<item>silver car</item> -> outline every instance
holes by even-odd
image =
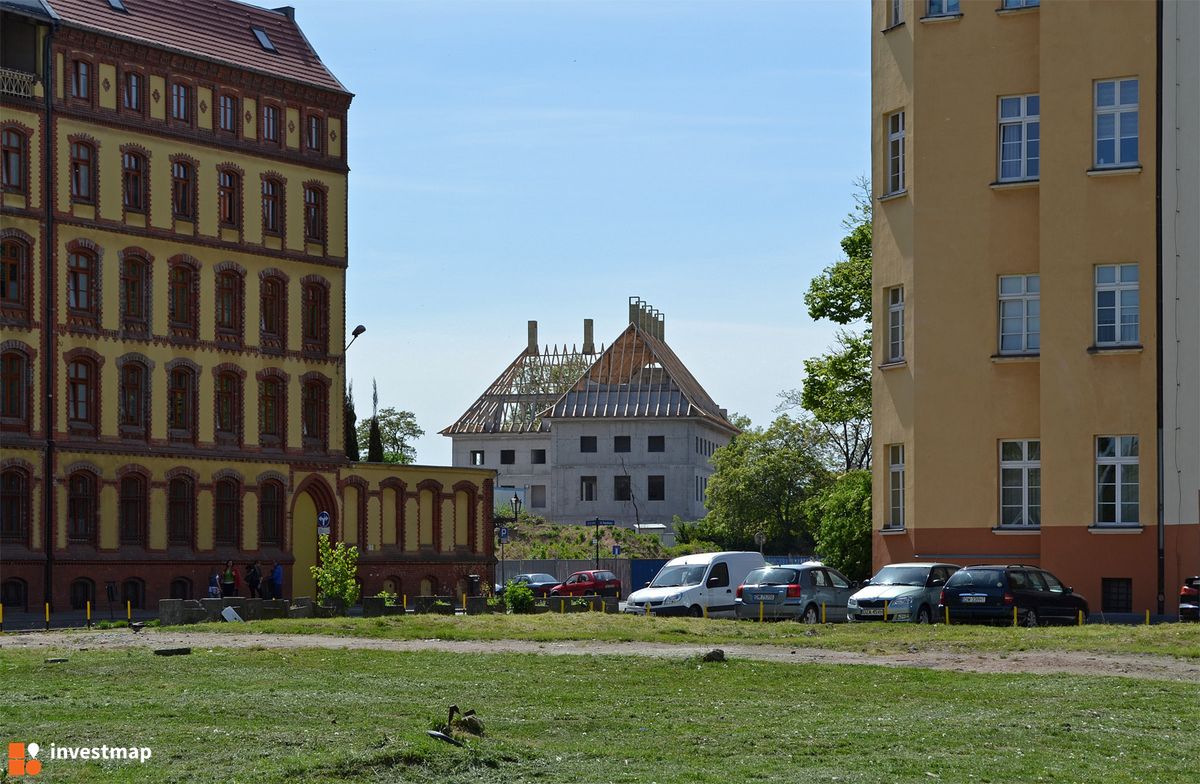
[[[769,566],[751,571],[738,589],[735,602],[737,618],[754,620],[791,619],[811,623],[846,620],[846,605],[853,588],[851,582],[837,570],[817,562],[796,565]]]
[[[848,600],[847,611],[849,621],[883,620],[922,623],[934,622],[940,592],[946,581],[959,567],[951,564],[939,563],[902,563],[885,566]]]

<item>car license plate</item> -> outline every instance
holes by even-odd
[[[752,597],[753,601],[762,602],[773,602],[776,598],[774,594],[753,594]]]
[[[883,612],[883,608],[860,608],[858,612],[859,616],[882,616]]]
[[[983,603],[987,600],[985,596],[962,596],[960,600],[964,603]]]

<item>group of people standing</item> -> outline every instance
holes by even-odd
[[[259,561],[255,560],[245,567],[245,584],[249,593],[249,598],[281,599],[283,591],[283,566],[275,560],[269,574],[264,574]],[[209,597],[216,598],[238,596],[241,592],[241,577],[232,560],[227,560],[223,568],[211,575],[209,586]]]

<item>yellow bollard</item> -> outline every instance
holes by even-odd
[[[946,625],[950,625],[950,612],[949,607],[947,604],[944,609],[945,611],[945,621]]]
[[[131,601],[127,599],[127,622],[131,622]]]
[[[566,601],[566,597],[560,597],[560,614],[565,614]]]
[[[649,617],[651,613],[650,610],[650,606],[648,601],[644,607],[646,617]]]
[[[1084,619],[1083,614],[1081,609],[1077,611],[1078,617],[1078,625],[1083,627],[1084,623]]]
[[[50,625],[50,606],[48,602],[45,605],[45,627],[46,631],[49,631]]]
[[[889,602],[885,599],[883,610],[883,620],[885,623],[888,619]]]
[[[403,596],[402,594],[402,605],[405,612],[407,612],[407,597],[405,593]]]
[[[86,622],[87,628],[91,629],[91,604],[90,600],[86,602]]]
[[[705,619],[709,618],[708,617],[708,609],[706,605],[702,607],[702,614]]]
[[[1150,611],[1148,608],[1145,612],[1145,623],[1148,627],[1150,624]]]
[[[822,601],[821,608],[821,623],[824,624],[826,623],[826,603]]]
[[[606,604],[602,599],[601,601],[601,612],[602,614],[606,614]]]
[[[1018,626],[1018,610],[1015,605],[1013,608],[1013,626],[1016,627]]]
[[[467,604],[467,596],[465,592],[462,595],[462,605],[465,615]]]
[[[760,600],[759,617],[759,623],[763,622],[764,618],[764,603]]]

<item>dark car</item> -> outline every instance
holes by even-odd
[[[1179,615],[1181,620],[1200,621],[1200,576],[1187,577],[1180,589],[1179,602]]]
[[[546,573],[524,573],[513,576],[509,581],[523,583],[531,589],[535,596],[548,596],[551,590],[561,582],[556,576]],[[506,586],[498,586],[497,594],[502,594]]]
[[[602,570],[587,570],[574,573],[561,583],[551,588],[549,595],[578,596],[590,595],[611,596],[619,596],[621,588],[621,582],[612,571]]]
[[[938,612],[944,619],[948,608],[950,623],[1013,623],[1015,608],[1017,621],[1022,625],[1031,627],[1050,622],[1075,623],[1081,611],[1085,619],[1089,612],[1087,601],[1049,572],[1037,567],[1022,565],[977,565],[966,567],[951,575],[941,591]]]

